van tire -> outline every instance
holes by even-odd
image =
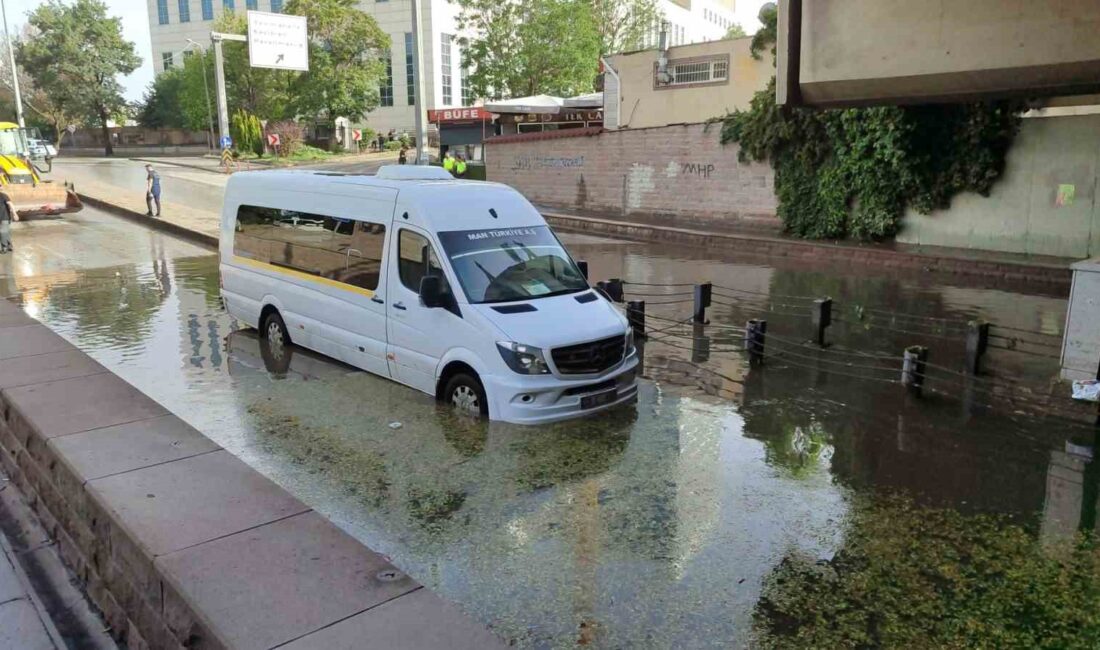
[[[459,372],[452,376],[447,382],[442,394],[442,401],[449,407],[462,414],[474,415],[484,418],[488,417],[488,402],[485,390],[479,379],[474,375],[464,372]]]
[[[267,341],[272,357],[278,361],[289,354],[288,348],[292,342],[289,333],[283,320],[277,310],[271,309],[263,320],[260,332],[261,337]]]

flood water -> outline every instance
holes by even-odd
[[[535,428],[472,422],[437,408],[430,397],[298,349],[276,359],[251,331],[241,331],[219,306],[217,264],[214,253],[88,209],[68,220],[22,223],[15,236],[16,254],[0,258],[0,293],[412,575],[522,647],[735,647],[755,644],[754,615],[768,579],[788,558],[834,559],[854,533],[856,503],[867,495],[901,493],[918,504],[970,516],[1002,514],[1044,544],[1096,525],[1096,473],[1091,467],[1091,427],[1041,416],[1010,399],[1014,391],[1046,396],[1057,370],[1056,342],[1067,302],[1059,291],[863,269],[812,270],[708,255],[698,250],[562,235],[574,255],[589,261],[591,278],[627,278],[636,299],[645,296],[654,334],[645,351],[646,376],[637,406],[594,418]],[[964,342],[958,323],[978,316],[1005,328],[985,359],[987,374],[976,386],[951,373],[962,368]],[[932,368],[923,399],[896,385],[903,347],[927,344]],[[681,287],[648,286],[706,281],[722,286],[702,330],[675,324],[692,311]],[[809,301],[826,295],[836,300],[827,351],[810,348]],[[768,318],[765,364],[750,368],[742,352],[739,328],[756,315]],[[1032,343],[1008,342],[1015,331]]]

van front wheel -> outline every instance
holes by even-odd
[[[463,414],[478,417],[488,417],[488,404],[485,391],[481,383],[475,376],[463,372],[455,375],[449,379],[443,393],[443,401],[456,411]]]
[[[287,348],[291,343],[289,333],[282,318],[277,311],[272,310],[265,318],[262,324],[261,334],[263,338],[267,339],[272,357],[277,360],[281,360],[287,353]]]

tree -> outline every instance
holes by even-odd
[[[463,50],[463,65],[470,70],[470,86],[474,95],[494,99],[542,94],[568,96],[591,91],[597,74],[600,39],[591,4],[586,0],[458,0],[460,6],[459,29],[477,35],[460,39]]]
[[[599,34],[600,54],[603,55],[640,49],[649,30],[662,19],[655,0],[593,0],[591,12]]]
[[[300,116],[322,116],[331,121],[338,117],[346,117],[353,121],[362,119],[364,114],[378,106],[380,99],[379,87],[386,70],[382,56],[388,56],[392,41],[372,17],[360,10],[354,0],[291,0],[286,6],[286,14],[306,16],[309,41],[310,70],[299,75],[293,82],[294,106]]]
[[[108,128],[110,118],[124,114],[127,108],[117,76],[129,74],[140,65],[141,59],[134,53],[134,45],[122,37],[120,18],[107,17],[107,6],[99,0],[75,0],[72,5],[63,4],[60,0],[51,0],[29,14],[28,23],[35,33],[34,37],[20,43],[17,59],[35,83],[55,105],[69,107],[72,111],[101,126],[107,156],[114,155]]]
[[[184,119],[180,105],[183,93],[185,69],[181,68],[172,68],[158,75],[150,85],[139,108],[136,119],[141,126],[148,128],[184,128]]]
[[[213,53],[202,53],[185,57],[183,65],[163,72],[151,83],[138,110],[137,119],[141,125],[150,128],[180,128],[196,131],[205,131],[211,128],[210,124],[213,107],[207,103],[207,94],[214,92],[204,86],[213,78]],[[208,69],[204,75],[202,68],[205,63]]]
[[[749,35],[739,23],[732,23],[728,29],[724,37],[726,39],[734,39],[743,38]]]
[[[27,126],[39,127],[44,134],[53,137],[56,147],[60,149],[62,136],[67,126],[75,121],[73,113],[65,106],[52,101],[42,90],[37,87],[21,65],[16,64],[16,69]],[[0,56],[0,95],[5,114],[15,115],[14,93],[11,82],[12,76],[8,57]],[[26,40],[30,35],[26,35],[13,41],[13,47],[18,48],[21,40]],[[0,52],[6,51],[6,42],[0,37]]]

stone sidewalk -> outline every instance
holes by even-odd
[[[101,610],[113,637],[130,648],[283,648],[419,650],[438,648],[468,650],[505,647],[486,627],[426,589],[313,510],[23,312],[15,303],[0,299],[0,464],[36,515],[80,585]]]
[[[5,536],[0,532],[0,647],[24,650],[64,650],[65,645],[53,625],[16,558],[13,549]],[[8,486],[8,479],[0,473],[0,486]]]

